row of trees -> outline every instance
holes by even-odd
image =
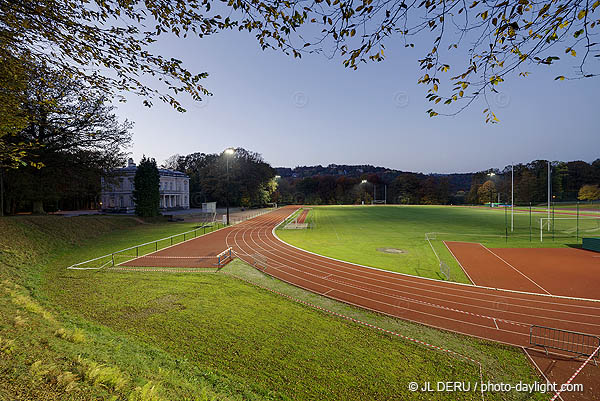
[[[453,175],[428,175],[406,172],[395,174],[393,179],[385,180],[389,175],[370,173],[357,177],[322,175],[300,178],[282,177],[273,198],[281,203],[334,204],[345,204],[370,203],[374,198],[397,204],[479,204],[498,200],[498,194],[501,202],[510,202],[512,166],[508,166],[501,170],[492,169],[471,174],[471,185],[466,187],[452,182]],[[582,161],[558,162],[551,162],[552,193],[554,201],[592,200],[600,198],[594,186],[600,183],[600,158],[592,163]],[[547,198],[547,187],[548,161],[537,160],[526,164],[514,165],[514,187],[515,203],[544,202]]]
[[[497,200],[499,193],[501,202],[510,202],[511,187],[514,182],[514,200],[516,204],[523,204],[547,201],[548,189],[548,162],[543,160],[538,160],[525,164],[514,164],[514,181],[512,176],[513,166],[506,166],[503,170],[493,169],[473,174],[471,188],[466,197],[466,203],[484,203]],[[587,185],[597,185],[600,181],[600,158],[591,163],[581,161],[559,162],[550,162],[551,184],[551,194],[554,201],[594,200],[591,196],[580,196],[580,191]]]
[[[190,207],[200,207],[203,202],[216,202],[220,205],[225,205],[228,200],[231,206],[253,207],[264,206],[271,201],[271,196],[276,188],[275,171],[269,164],[265,162],[260,154],[241,148],[236,148],[232,154],[223,153],[218,154],[195,153],[185,156],[175,155],[168,159],[164,167],[172,169],[186,173],[190,178]]]
[[[299,179],[281,178],[278,182],[277,189],[273,195],[274,202],[282,203],[329,204],[369,204],[374,200],[381,201],[385,200],[389,203],[418,204],[443,204],[451,202],[450,183],[448,177],[438,176],[427,176],[415,173],[401,173],[390,183],[385,182],[379,175],[371,174],[360,177],[336,177],[332,175],[307,177]]]

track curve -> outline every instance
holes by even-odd
[[[574,299],[545,297],[535,294],[517,293],[427,279],[370,268],[332,259],[301,250],[279,240],[273,231],[278,224],[298,208],[286,207],[253,219],[231,228],[226,236],[227,246],[231,246],[239,257],[248,263],[253,263],[252,254],[260,254],[268,258],[267,273],[289,283],[330,298],[382,313],[434,327],[517,346],[528,346],[529,327],[533,324],[600,335],[600,302]]]

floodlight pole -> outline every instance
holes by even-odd
[[[514,164],[511,164],[511,232],[515,231],[514,230]]]
[[[388,205],[387,204],[387,184],[384,184],[384,204]]]
[[[550,162],[548,159],[548,182],[547,187],[548,191],[547,200],[547,210],[548,222],[550,218],[551,192],[551,169]]]
[[[229,197],[230,182],[229,173],[229,158],[230,157],[226,156],[226,163],[227,179],[226,200],[226,221],[228,227],[230,223]]]
[[[227,181],[226,198],[226,223],[228,227],[230,223],[229,197],[230,185],[229,164],[229,155],[235,154],[235,150],[233,148],[229,148],[224,151],[226,162]]]

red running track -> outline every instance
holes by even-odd
[[[252,255],[259,253],[267,257],[267,273],[287,282],[325,296],[347,303],[434,327],[519,346],[528,346],[529,325],[535,324],[600,335],[600,302],[544,296],[536,294],[519,293],[427,279],[370,268],[332,259],[301,250],[279,240],[272,232],[276,226],[295,209],[287,207],[256,218],[231,228],[226,237],[226,246],[232,246],[238,257],[249,263],[253,262]]]
[[[521,293],[433,280],[370,268],[332,259],[301,250],[283,242],[274,235],[274,228],[298,207],[286,207],[222,230],[214,239],[222,241],[222,234],[226,233],[225,238],[226,246],[231,246],[239,258],[252,265],[254,255],[258,253],[267,257],[266,273],[294,285],[336,300],[432,327],[512,345],[525,347],[529,345],[529,326],[534,324],[600,335],[600,302],[545,296],[539,294]],[[585,380],[600,381],[600,368],[591,366],[591,379]],[[600,399],[600,389],[594,389],[594,393],[581,399]],[[211,234],[193,241],[210,240]]]

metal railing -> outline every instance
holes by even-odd
[[[600,337],[583,333],[536,325],[530,326],[530,345],[541,347],[548,353],[548,349],[552,349],[572,353],[578,356],[590,356],[600,345]],[[596,352],[594,356],[594,362],[597,363],[598,356]]]

